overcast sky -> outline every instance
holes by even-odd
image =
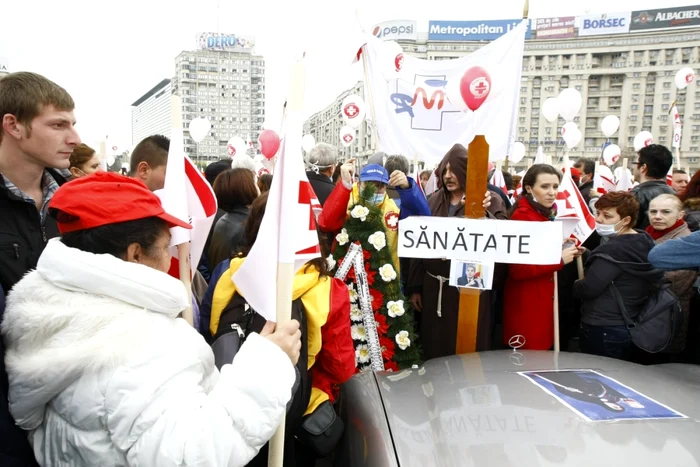
[[[359,30],[354,11],[359,7],[362,21],[367,28],[381,21],[400,19],[417,19],[419,31],[426,31],[429,20],[513,19],[521,17],[524,0],[495,0],[480,2],[456,2],[452,0],[381,0],[346,2],[323,0],[260,0],[245,2],[229,0],[124,0],[117,2],[86,0],[42,0],[20,1],[3,1],[0,34],[0,57],[8,58],[10,71],[34,71],[44,75],[66,88],[75,98],[79,132],[87,144],[95,145],[106,135],[121,149],[131,149],[130,104],[162,80],[174,75],[174,59],[181,51],[195,48],[195,33],[208,31],[256,36],[256,52],[266,58],[266,115],[271,123],[278,122],[286,91],[288,66],[295,50],[306,49],[308,61],[306,103],[307,114],[318,111],[361,78],[361,64],[350,65]],[[586,13],[611,12],[696,4],[698,0],[585,0],[530,0],[530,17],[573,16]]]

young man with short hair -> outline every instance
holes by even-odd
[[[669,149],[662,145],[652,144],[641,149],[635,162],[633,171],[635,181],[639,182],[639,185],[632,189],[631,193],[636,197],[640,205],[640,209],[638,218],[637,229],[643,230],[650,225],[647,213],[652,199],[661,194],[675,194],[674,190],[667,184],[666,177],[673,163],[673,157]]]
[[[576,161],[573,168],[577,169],[580,175],[579,180],[579,190],[587,205],[590,203],[591,197],[591,192],[594,183],[595,165],[595,161],[584,157],[582,157]]]
[[[48,240],[59,235],[56,222],[47,212],[49,203],[56,191],[67,180],[58,172],[69,167],[71,154],[81,141],[75,129],[74,101],[67,91],[41,75],[27,72],[20,72],[6,75],[0,82],[0,295],[4,296],[29,270],[34,269]],[[37,465],[25,434],[17,428],[8,411],[0,411],[0,465]],[[6,383],[2,369],[3,384],[0,388],[0,404],[7,408]],[[0,357],[4,361],[4,348]]]
[[[141,181],[147,186],[150,191],[155,191],[163,188],[165,179],[170,141],[166,136],[160,135],[151,135],[142,140],[134,149],[130,158],[130,176]]]

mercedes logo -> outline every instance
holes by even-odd
[[[510,353],[509,358],[511,362],[515,365],[520,366],[524,365],[525,361],[525,357],[522,353],[518,352],[514,349],[512,353]]]
[[[514,335],[509,339],[508,343],[509,345],[513,350],[518,349],[524,346],[526,341],[524,336],[522,335]]]

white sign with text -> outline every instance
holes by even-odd
[[[561,222],[537,222],[435,217],[409,217],[399,222],[399,243],[398,252],[400,257],[417,258],[443,258],[453,260],[472,260],[486,262],[543,265],[558,264],[561,260],[562,228]]]

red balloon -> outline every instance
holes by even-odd
[[[465,72],[460,82],[460,92],[463,99],[468,108],[475,111],[484,103],[490,92],[491,88],[491,77],[487,70],[481,67],[477,66],[469,69]]]
[[[273,158],[276,154],[280,146],[280,140],[279,136],[276,132],[272,130],[266,129],[261,132],[259,137],[259,141],[261,146],[261,152],[263,156],[269,160]]]

